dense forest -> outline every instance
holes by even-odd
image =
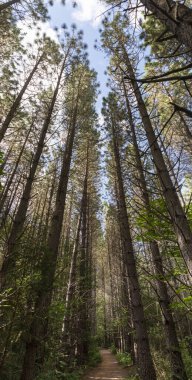
[[[100,362],[100,348],[110,349],[121,363],[131,369],[129,380],[192,380],[192,133],[192,1],[156,0],[103,0],[105,7],[95,48],[101,50],[109,62],[106,72],[106,89],[100,116],[97,111],[97,100],[100,90],[96,70],[90,65],[86,41],[82,31],[75,26],[62,25],[62,33],[58,31],[58,41],[38,32],[28,45],[24,44],[21,21],[30,20],[30,29],[50,19],[49,12],[55,1],[34,0],[2,0],[0,4],[0,104],[0,227],[0,380],[81,380],[87,368]],[[65,1],[61,1],[64,14],[66,9]],[[106,377],[92,377],[92,379],[106,379]],[[75,8],[79,4],[71,0]]]

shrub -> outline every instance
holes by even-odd
[[[119,363],[125,366],[129,366],[133,364],[132,363],[131,355],[127,353],[123,353],[119,352],[116,356],[118,361],[119,361]]]
[[[170,364],[168,355],[159,350],[156,350],[152,351],[153,358],[157,374],[157,379],[160,380],[170,380],[172,379],[171,374]]]
[[[111,353],[115,355],[117,354],[117,350],[114,344],[110,347],[110,349]]]
[[[88,366],[94,367],[95,366],[99,363],[101,362],[101,357],[99,349],[97,343],[97,339],[92,338],[91,342],[90,342],[88,358]]]
[[[181,350],[183,359],[185,366],[185,367],[187,374],[189,380],[192,380],[192,364],[191,355],[190,351],[189,346],[191,343],[191,337],[186,337],[181,343]]]

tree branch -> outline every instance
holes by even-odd
[[[157,79],[164,78],[166,76],[182,71],[192,68],[192,63],[189,64],[183,67],[178,68],[171,70],[170,71],[156,76],[140,79],[135,79],[127,77],[124,79],[129,79],[137,81],[137,82],[146,83],[155,81],[155,82],[160,80]],[[182,77],[170,77],[163,79],[165,81],[170,80],[174,80],[179,78],[179,79],[181,78],[181,80],[186,79],[191,79],[192,75],[192,74],[188,74],[187,76]]]
[[[192,118],[192,111],[191,111],[188,109],[184,107],[182,107],[172,102],[169,103],[174,106],[175,113],[176,112],[181,112],[185,113],[188,117]]]

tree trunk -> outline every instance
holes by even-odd
[[[30,328],[30,338],[27,342],[21,377],[20,380],[32,380],[35,378],[36,364],[39,359],[38,355],[40,355],[39,367],[42,367],[44,360],[44,352],[39,354],[47,339],[48,321],[48,314],[51,303],[54,279],[58,254],[60,238],[62,227],[65,204],[70,166],[76,128],[77,108],[77,102],[72,116],[72,120],[68,135],[65,151],[63,157],[59,183],[57,191],[55,209],[52,217],[46,250],[42,261],[41,278],[35,308],[33,321]]]
[[[167,287],[165,280],[165,275],[161,256],[158,244],[156,240],[152,240],[150,243],[150,248],[156,276],[157,290],[159,298],[159,302],[162,313],[163,320],[164,324],[165,335],[167,342],[167,346],[170,357],[170,360],[172,368],[172,379],[175,380],[179,379],[187,380],[187,376],[185,370],[184,364],[182,358],[178,340],[177,335],[175,323],[173,317],[171,310],[170,304],[170,300]],[[139,181],[141,188],[141,193],[142,199],[148,215],[150,220],[151,212],[150,201],[144,174],[143,169],[143,165],[141,159],[135,131],[135,127],[129,102],[124,81],[123,80],[124,93],[127,107],[129,123],[131,129],[132,137],[133,144],[135,153],[136,163],[139,176]],[[151,231],[153,237],[155,233],[153,226],[148,227]]]
[[[123,264],[122,269],[122,301],[123,309],[124,307],[127,311],[128,316],[129,318],[129,322],[128,322],[125,330],[126,338],[125,337],[126,349],[125,347],[126,352],[129,352],[133,363],[135,363],[134,340],[133,342],[133,317],[131,313],[130,301],[130,297],[129,292],[127,281],[127,274],[125,266]]]
[[[133,336],[133,319],[132,310],[130,306],[130,296],[129,285],[127,280],[128,276],[127,275],[127,271],[125,265],[121,265],[120,264],[120,268],[122,280],[122,287],[121,291],[122,295],[122,304],[123,306],[127,311],[130,322],[127,323],[127,337],[126,341],[128,349],[129,354],[130,353],[133,363],[135,363],[135,354]],[[121,215],[120,214],[119,193],[117,183],[115,183],[115,194],[117,202],[118,215]],[[120,247],[119,251],[121,252],[121,264],[123,263],[124,252],[123,251],[123,244],[121,240],[120,241]],[[121,225],[120,227],[120,235],[122,238]]]
[[[9,178],[4,191],[0,200],[0,213],[2,213],[4,205],[5,202],[9,191],[13,181],[13,179],[15,175],[19,165],[21,157],[22,157],[26,144],[28,140],[28,138],[34,123],[34,121],[32,121],[31,125],[27,134],[24,142],[18,157],[16,161],[15,166]]]
[[[32,164],[22,196],[16,215],[14,219],[13,224],[8,241],[7,246],[7,250],[1,270],[0,277],[0,286],[1,288],[5,286],[6,276],[9,271],[14,268],[16,259],[16,248],[19,238],[24,226],[25,221],[31,193],[32,187],[36,172],[42,152],[43,151],[45,138],[50,124],[52,114],[56,100],[62,76],[65,66],[66,59],[64,59],[57,83],[49,109],[42,128],[35,155],[34,156]]]
[[[46,215],[45,222],[45,226],[46,240],[48,239],[49,227],[50,222],[51,218],[52,204],[55,190],[56,186],[56,182],[57,172],[56,165],[53,170],[53,176],[51,185],[50,189],[50,193],[48,199],[48,205]]]
[[[103,299],[104,304],[103,307],[103,313],[104,317],[103,321],[104,333],[104,345],[105,349],[108,345],[108,341],[107,326],[107,318],[106,301],[106,294],[105,277],[105,271],[104,264],[102,261],[102,273],[101,275],[102,279],[102,283]]]
[[[111,243],[108,236],[107,243],[108,260],[109,270],[110,287],[111,299],[111,312],[112,322],[114,322],[115,321],[116,313],[115,309],[114,294],[115,293],[114,286],[112,271],[112,257],[111,253],[113,245],[113,240]],[[111,338],[112,338],[112,342],[115,346],[115,337],[114,328],[113,330],[113,334]]]
[[[146,325],[139,284],[133,247],[128,216],[127,212],[121,167],[117,136],[115,129],[115,122],[112,115],[111,125],[112,123],[113,145],[116,167],[116,171],[118,182],[119,204],[120,209],[119,216],[119,221],[121,230],[124,256],[124,264],[127,270],[130,294],[130,298],[132,310],[133,320],[135,331],[135,337],[137,348],[137,359],[138,369],[141,380],[156,380],[156,375],[151,355]]]
[[[166,166],[162,153],[158,144],[156,136],[154,132],[152,124],[149,116],[137,82],[135,81],[135,77],[133,69],[129,57],[125,48],[122,43],[122,46],[123,51],[127,68],[129,74],[132,79],[131,81],[137,102],[139,111],[141,115],[143,124],[149,144],[154,162],[161,185],[163,192],[168,211],[171,217],[177,238],[178,244],[184,260],[189,271],[190,275],[192,275],[192,233],[187,219],[184,211],[182,207],[176,190],[173,184]]]
[[[18,189],[21,184],[22,180],[22,175],[20,175],[18,180],[16,184],[14,184],[14,192],[13,192],[11,197],[6,205],[4,212],[3,210],[3,215],[2,215],[0,224],[0,228],[6,227],[6,224],[8,216],[10,213],[12,206],[15,202],[16,197],[17,195]],[[17,203],[16,201],[16,206],[14,211],[17,210],[18,201]],[[14,212],[12,216],[11,214],[11,219],[14,218]]]
[[[0,166],[0,171],[4,172],[3,171],[10,157],[14,147],[15,143],[15,141],[14,141],[7,152],[8,153],[4,156],[6,157],[3,157],[3,161],[1,165]]]
[[[21,101],[24,94],[30,82],[40,63],[43,59],[44,54],[43,53],[37,61],[33,69],[29,75],[27,79],[19,93],[12,105],[3,123],[2,124],[0,131],[0,142],[1,142],[10,124],[16,113]]]
[[[21,0],[12,0],[8,1],[2,4],[0,4],[0,12],[4,11],[6,9],[15,4],[20,3]]]
[[[68,365],[71,361],[71,344],[70,340],[71,328],[71,319],[72,315],[71,310],[71,302],[73,299],[75,291],[76,285],[75,281],[76,279],[77,261],[77,257],[79,250],[79,246],[80,234],[82,218],[82,205],[81,208],[78,223],[76,234],[75,242],[72,254],[69,275],[67,290],[65,301],[65,314],[63,322],[62,331],[61,343],[61,347],[62,355],[64,352],[65,356],[65,360],[67,360]]]
[[[159,136],[159,140],[162,152],[163,152],[165,159],[166,164],[168,169],[168,171],[172,177],[172,181],[174,181],[174,186],[176,187],[178,196],[180,200],[181,204],[184,209],[185,206],[185,201],[183,196],[182,193],[181,189],[179,185],[177,176],[174,171],[174,166],[171,161],[169,157],[168,153],[164,144],[164,142],[162,136]]]
[[[191,152],[192,148],[192,132],[190,130],[189,126],[184,117],[181,111],[178,110],[177,113],[179,116],[182,123],[181,122],[182,126],[179,128],[182,128],[184,133],[183,136],[185,139],[185,144],[187,144],[190,149]],[[171,91],[166,87],[168,86],[163,85],[163,90],[166,91],[167,95],[169,98],[170,99],[170,103],[174,103],[176,101],[177,103],[177,100],[171,95]]]
[[[80,365],[85,364],[88,354],[88,340],[89,336],[88,321],[87,302],[88,286],[88,275],[87,271],[88,267],[88,262],[87,241],[88,235],[87,222],[88,200],[88,178],[89,156],[89,143],[87,147],[86,167],[86,171],[84,183],[84,192],[82,202],[82,225],[81,234],[82,236],[80,250],[81,255],[80,259],[79,272],[80,277],[79,282],[79,308],[78,312],[79,316],[78,327],[78,340],[77,349],[78,361]]]
[[[190,49],[192,49],[192,9],[181,3],[180,5],[178,1],[168,0],[170,1],[164,0],[141,0],[144,6],[156,16],[172,33],[179,42],[185,45]]]

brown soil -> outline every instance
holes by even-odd
[[[123,380],[129,376],[127,375],[130,375],[129,369],[125,368],[122,367],[117,361],[114,355],[113,356],[109,350],[101,350],[101,353],[102,361],[96,368],[92,369],[87,373],[83,379],[84,380]]]

